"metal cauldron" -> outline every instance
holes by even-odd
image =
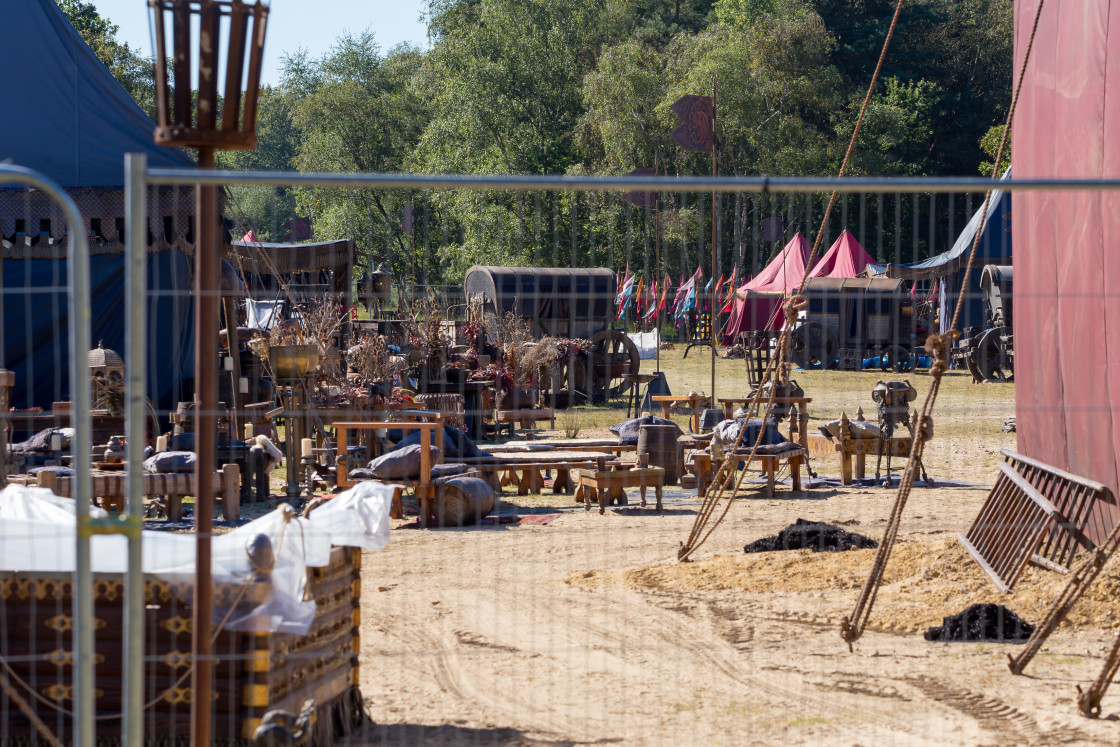
[[[269,349],[269,361],[274,376],[279,379],[299,379],[303,378],[316,369],[319,363],[319,353],[318,346],[314,344],[296,345],[274,346]]]

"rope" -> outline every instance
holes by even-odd
[[[806,282],[823,240],[829,218],[839,196],[839,190],[833,190],[810,254],[808,258],[796,293],[790,295],[783,305],[785,317],[778,343],[778,355],[772,358],[764,374],[763,379],[747,407],[748,415],[733,447],[729,451],[717,474],[717,478],[709,485],[687,540],[678,549],[678,561],[685,561],[703,544],[728,513],[732,500],[738,493],[748,468],[756,456],[765,431],[765,422],[750,452],[738,481],[730,494],[726,496],[726,504],[715,523],[708,529],[707,524],[722,499],[742,456],[738,454],[750,412],[757,413],[763,385],[772,378],[772,371],[776,371],[782,384],[789,384],[791,364],[788,357],[790,337],[799,311],[807,304],[803,294]],[[893,16],[838,174],[841,179],[846,172],[896,28],[905,0],[897,0]],[[766,412],[772,407],[776,387],[771,385]]]
[[[282,550],[287,529],[294,515],[291,507],[285,506],[287,510],[283,510],[284,524],[278,544],[272,555],[272,562],[266,566],[258,567],[250,557],[250,564],[255,570],[249,580],[242,584],[237,596],[230,605],[225,615],[215,628],[211,640],[211,644],[216,643],[218,637],[249,589],[252,577],[269,573],[274,569],[276,559]],[[18,694],[13,690],[9,691],[8,677],[39,702],[50,709],[64,715],[73,717],[73,711],[51,701],[39,693],[19,675],[1,654],[0,664],[7,676],[0,672],[0,685],[19,705],[22,699],[16,701]],[[195,668],[195,661],[190,665],[178,679],[162,692],[143,705],[143,710],[149,710],[189,679]],[[122,719],[122,714],[107,714],[95,717],[94,721],[113,721]],[[24,710],[23,705],[19,706],[33,723],[41,724],[33,710]],[[300,525],[301,539],[304,557],[306,558],[305,540],[302,525]],[[45,737],[54,744],[59,744],[49,732],[44,732]]]
[[[0,673],[0,688],[17,706],[33,725],[42,738],[54,747],[62,747],[60,741],[48,728],[28,702],[12,687],[7,675]]]
[[[1008,655],[1009,667],[1013,674],[1020,675],[1044,643],[1101,572],[1111,556],[1120,546],[1120,522],[1113,527],[1103,543],[1092,551],[1070,574],[1066,584],[1056,598],[1042,621],[1038,624],[1021,651],[1015,656]]]
[[[937,399],[943,375],[948,369],[948,350],[953,340],[960,336],[957,327],[963,304],[964,292],[958,296],[949,330],[943,334],[932,334],[927,338],[926,347],[933,359],[930,371],[932,382],[923,405],[914,437],[910,457],[900,483],[898,493],[869,575],[861,591],[851,615],[844,617],[841,626],[842,637],[850,645],[860,638],[867,625],[898,531],[901,518],[924,453],[924,448],[932,433],[932,411]],[[995,160],[992,179],[998,179],[1012,120],[1019,98],[1045,0],[1039,0],[1029,40]],[[967,277],[973,268],[982,233],[978,230],[974,238],[965,272]],[[982,215],[986,217],[993,192],[990,188],[985,195]]]
[[[1076,686],[1078,694],[1078,705],[1084,716],[1091,718],[1098,718],[1101,711],[1100,703],[1114,677],[1120,667],[1120,633],[1115,636],[1104,666],[1098,676],[1088,691],[1082,691],[1080,685]]]

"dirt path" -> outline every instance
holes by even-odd
[[[429,531],[397,530],[388,548],[363,558],[362,689],[375,724],[352,741],[394,744],[755,744],[828,742],[840,744],[987,744],[1118,743],[1120,728],[1114,720],[1088,721],[1075,714],[1074,685],[1094,678],[1110,634],[1101,626],[1059,632],[1032,666],[1031,677],[1011,677],[1005,666],[1006,645],[928,643],[918,634],[869,631],[850,654],[838,635],[838,619],[854,602],[855,590],[793,580],[802,564],[770,561],[773,575],[755,590],[661,580],[657,570],[626,571],[670,563],[692,520],[695,500],[677,500],[662,517],[642,510],[588,514],[559,503],[560,518],[545,526]],[[819,491],[794,499],[744,499],[705,547],[694,570],[706,578],[708,563],[738,563],[745,543],[776,531],[799,517],[845,523],[847,528],[877,538],[894,492],[886,490]],[[987,491],[961,488],[915,491],[902,534],[907,542],[943,542],[970,521]],[[851,553],[853,579],[865,573],[862,553]],[[1115,694],[1104,702],[1106,716],[1120,710]],[[884,597],[882,619],[890,619],[894,597]]]

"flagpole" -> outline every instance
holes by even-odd
[[[655,244],[655,276],[660,277],[661,268],[660,257],[661,250],[660,237],[660,226],[659,215],[660,193],[655,193],[654,212]],[[660,299],[656,298],[652,298],[655,306],[654,321],[656,333],[656,372],[660,372]],[[655,175],[656,173],[656,158],[655,160]],[[667,293],[664,288],[662,294]]]
[[[712,191],[712,246],[711,281],[713,285],[710,304],[711,364],[711,407],[716,409],[716,362],[717,352],[716,323],[717,317],[716,300],[719,291],[714,285],[716,280],[717,258],[716,254],[717,234],[717,193]],[[712,172],[713,179],[717,176],[716,127],[716,81],[713,77],[712,86]]]

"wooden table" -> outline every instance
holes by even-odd
[[[349,479],[348,472],[347,446],[349,432],[353,430],[369,430],[399,428],[403,430],[418,430],[421,434],[421,466],[418,485],[416,489],[420,502],[420,526],[425,529],[430,525],[431,501],[434,497],[434,489],[431,483],[431,470],[432,464],[430,451],[434,430],[437,434],[437,438],[442,442],[442,418],[437,422],[393,422],[389,421],[371,422],[337,422],[332,424],[337,435],[336,472],[336,484],[341,488],[349,488],[355,483]],[[437,464],[442,458],[437,457]]]
[[[612,439],[552,439],[548,440],[509,443],[486,447],[487,452],[497,454],[508,454],[539,453],[548,454],[554,451],[567,451],[617,453],[631,452],[636,451],[636,444],[624,444]]]
[[[630,469],[591,469],[579,470],[578,477],[577,497],[582,497],[586,511],[590,509],[592,500],[597,499],[600,514],[604,514],[607,503],[619,503],[626,506],[627,500],[625,494],[625,487],[640,487],[641,505],[646,506],[646,489],[650,486],[655,488],[656,509],[659,513],[662,509],[662,492],[665,470],[660,467],[635,467]]]
[[[142,473],[141,478],[143,496],[165,496],[168,520],[179,521],[182,517],[182,497],[196,495],[195,473],[166,474]],[[119,515],[124,513],[125,506],[127,471],[91,470],[92,480],[92,498],[100,498],[101,508],[115,507]],[[226,464],[221,471],[214,473],[214,491],[222,496],[221,503],[223,517],[229,521],[238,521],[240,517],[240,472],[237,464]],[[71,484],[73,477],[61,476],[54,472],[44,471],[34,475],[13,476],[8,481],[48,488],[56,495],[63,497],[71,497]]]
[[[808,420],[807,405],[812,402],[812,398],[806,397],[776,397],[771,401],[764,397],[759,400],[761,405],[767,404],[792,405],[796,410],[796,420],[793,414],[789,415],[790,433],[790,440],[797,442],[804,447],[808,447]],[[741,398],[719,398],[718,402],[723,406],[725,419],[731,419],[736,404],[745,405],[753,400],[750,396]]]
[[[707,396],[698,394],[680,396],[674,395],[661,395],[651,397],[652,402],[660,404],[662,409],[662,416],[667,419],[669,418],[671,405],[675,403],[682,402],[689,403],[691,408],[691,417],[692,431],[695,432],[699,431],[700,404],[708,400]]]

